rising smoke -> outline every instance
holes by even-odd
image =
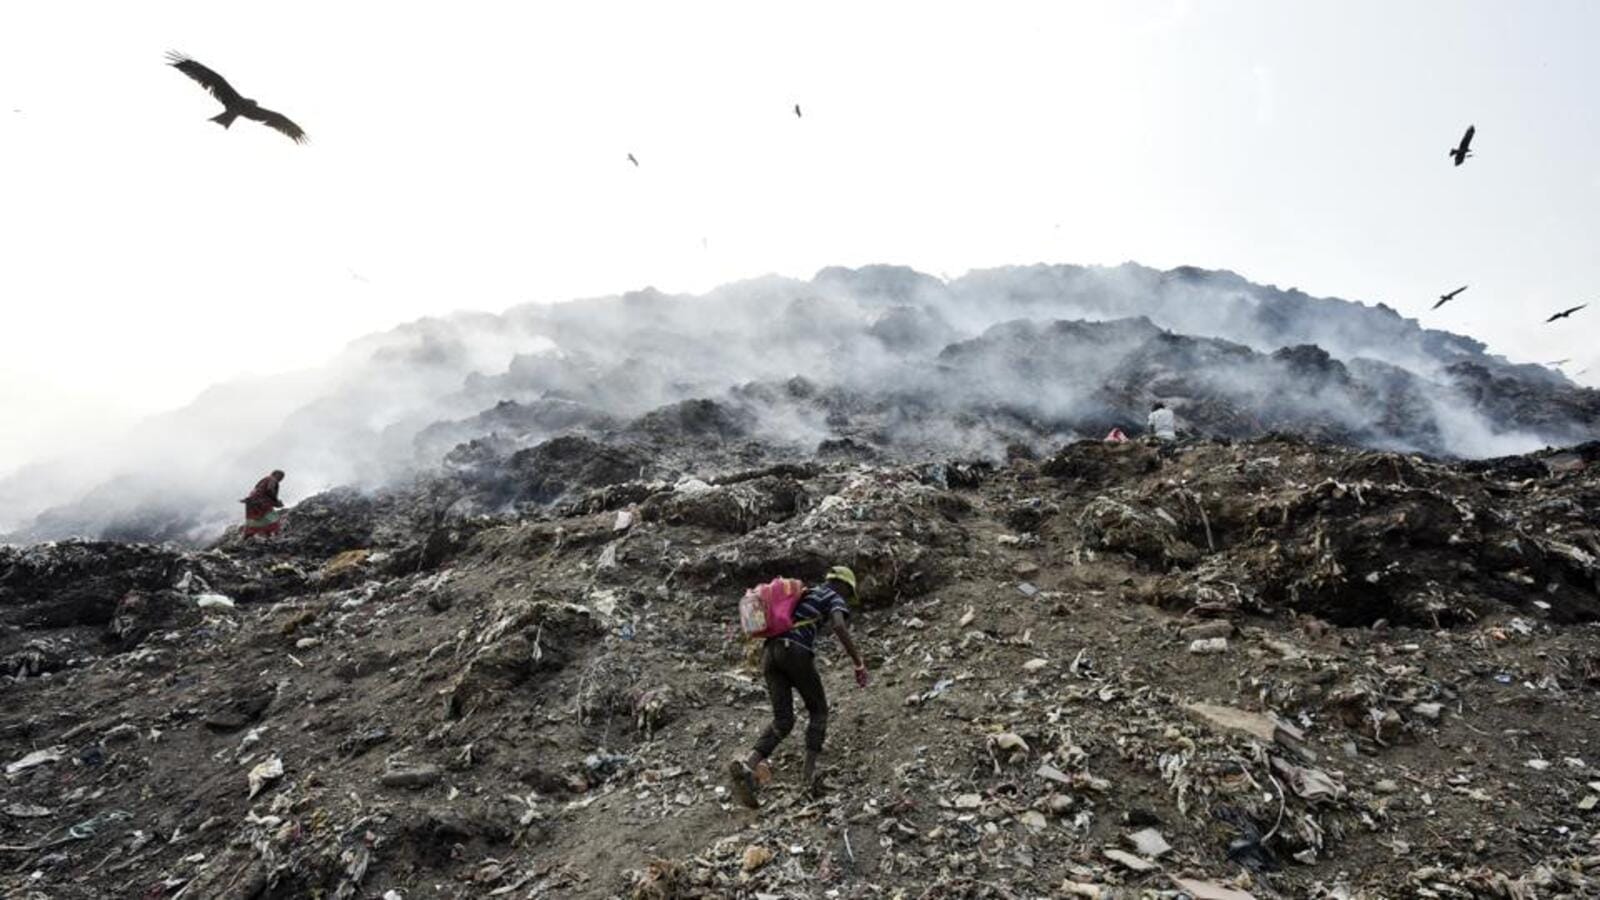
[[[240,515],[237,499],[267,469],[285,468],[290,498],[338,485],[373,488],[436,467],[459,444],[477,439],[502,456],[568,431],[625,441],[665,426],[649,413],[695,397],[714,400],[730,432],[800,457],[838,446],[885,458],[996,455],[1020,444],[1036,448],[1113,427],[1138,428],[1151,399],[1165,399],[1199,432],[1239,438],[1277,429],[1367,446],[1468,457],[1505,454],[1593,438],[1600,432],[1600,396],[1543,367],[1512,365],[1469,338],[1422,328],[1388,309],[1255,285],[1232,273],[1183,268],[1164,272],[1129,264],[1118,267],[1039,266],[978,271],[950,282],[896,266],[824,270],[808,282],[770,276],[728,285],[696,297],[656,291],[420,321],[360,340],[318,370],[217,386],[183,409],[147,421],[112,446],[37,463],[0,483],[0,528],[30,540],[74,535],[190,540],[211,536]]]

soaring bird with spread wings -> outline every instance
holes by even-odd
[[[207,67],[176,52],[168,52],[169,64],[208,90],[211,95],[225,106],[223,112],[209,120],[228,128],[237,116],[260,122],[284,134],[296,143],[304,143],[307,139],[305,132],[291,120],[279,113],[259,106],[255,100],[243,97],[221,76]]]
[[[1585,303],[1556,313],[1549,317],[1546,321],[1547,324],[1570,316],[1576,312],[1586,307],[1589,304]]]
[[[1466,158],[1471,155],[1470,145],[1475,134],[1475,125],[1469,125],[1457,147],[1450,150],[1448,154],[1454,158],[1454,166],[1461,166]]]
[[[1436,310],[1452,300],[1463,291],[1467,289],[1465,285],[1449,292],[1441,295],[1432,309]]]

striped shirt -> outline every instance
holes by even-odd
[[[795,606],[793,616],[794,622],[811,622],[797,626],[778,636],[773,640],[786,640],[813,653],[816,639],[822,624],[830,622],[833,612],[841,612],[847,619],[850,614],[849,606],[841,595],[823,583],[807,589]]]

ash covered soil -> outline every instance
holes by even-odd
[[[559,438],[494,476],[437,476],[375,494],[333,492],[299,503],[281,540],[197,549],[79,541],[1,549],[0,890],[19,898],[178,897],[968,897],[1593,897],[1600,893],[1600,444],[1490,461],[1449,462],[1272,437],[1240,442],[1070,444],[1043,458],[897,465],[840,458],[744,468],[727,458],[700,479],[641,481],[628,449]],[[833,706],[821,799],[798,791],[799,731],[783,744],[760,811],[734,806],[721,781],[726,761],[744,754],[769,717],[763,686],[732,626],[742,588],[778,574],[814,578],[835,562],[855,566],[865,599],[854,626],[874,679],[861,691],[831,639],[818,655]],[[519,514],[466,513],[472,492],[537,499]]]

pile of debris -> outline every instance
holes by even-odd
[[[1020,452],[1005,464],[772,461],[741,469],[732,453],[697,471],[635,470],[625,448],[590,442],[556,448],[490,483],[457,471],[373,495],[337,491],[299,505],[278,541],[224,541],[209,549],[73,542],[0,549],[0,663],[7,703],[0,715],[0,891],[15,897],[763,897],[1578,898],[1600,893],[1600,650],[1600,445],[1469,464],[1271,438],[1239,443],[1072,443],[1037,461]],[[861,691],[826,640],[818,656],[834,705],[821,798],[800,791],[797,738],[779,750],[759,811],[735,805],[721,778],[726,760],[742,755],[768,718],[764,687],[732,625],[742,588],[778,574],[814,579],[836,562],[856,567],[865,604],[854,627],[875,679]],[[473,498],[483,489],[551,501],[489,516]],[[702,406],[663,427],[743,428]]]
[[[533,507],[570,502],[585,486],[813,460],[912,464],[955,458],[1002,459],[1014,447],[1039,455],[1080,437],[1142,432],[1153,400],[1166,403],[1189,433],[1240,441],[1282,431],[1325,442],[1467,459],[1600,439],[1600,392],[1576,384],[1554,367],[1513,364],[1474,339],[1424,328],[1389,309],[1252,284],[1234,273],[1124,267],[1044,266],[976,272],[950,282],[891,266],[824,270],[808,282],[770,276],[687,297],[654,291],[418,321],[357,342],[321,373],[213,390],[122,446],[116,475],[98,484],[82,482],[70,464],[0,479],[0,539],[33,541],[77,537],[152,541],[205,539],[238,513],[233,496],[261,478],[262,448],[271,448],[270,465],[288,471],[291,491],[306,483],[367,485],[439,466],[470,486],[474,512],[527,514]],[[291,408],[256,422],[241,410]],[[225,419],[230,434],[195,441]]]

